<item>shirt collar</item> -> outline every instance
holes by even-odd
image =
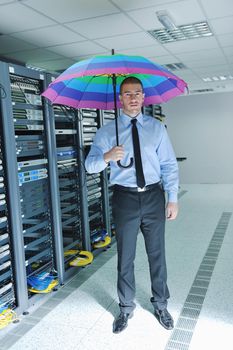
[[[123,113],[121,113],[120,117],[119,117],[122,123],[125,127],[129,127],[127,126],[131,125],[131,120],[134,118],[132,118],[127,115]],[[136,118],[138,122],[139,122],[142,127],[143,125],[143,114],[141,113],[139,113]]]

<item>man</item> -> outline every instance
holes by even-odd
[[[127,327],[128,319],[133,316],[135,291],[134,264],[137,235],[140,228],[144,237],[150,270],[152,296],[151,301],[154,308],[154,314],[164,328],[173,329],[173,320],[167,309],[167,300],[169,296],[169,291],[167,285],[167,276],[164,241],[165,219],[172,220],[176,218],[178,211],[177,199],[178,187],[178,168],[176,159],[164,125],[156,119],[149,116],[142,115],[141,110],[144,99],[143,87],[141,81],[134,77],[127,77],[121,85],[119,98],[121,102],[123,111],[118,120],[119,137],[121,145],[116,147],[116,140],[114,122],[110,122],[97,131],[95,139],[85,162],[86,168],[89,173],[95,173],[104,170],[109,163],[111,168],[110,182],[114,184],[113,205],[113,212],[116,229],[116,236],[118,256],[118,277],[117,288],[119,300],[120,313],[113,323],[113,333],[119,333]],[[128,165],[132,156],[134,161],[133,167],[123,168],[118,166],[117,161],[121,161],[121,165]],[[165,208],[165,201],[164,190],[167,194],[167,204]]]

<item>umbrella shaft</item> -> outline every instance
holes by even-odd
[[[116,137],[116,143],[118,147],[119,145],[118,128],[118,124],[117,119],[118,115],[117,114],[117,105],[116,88],[116,76],[114,73],[112,76],[113,87],[114,97],[114,105],[115,121]]]

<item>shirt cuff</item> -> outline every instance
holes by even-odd
[[[176,192],[168,192],[168,202],[170,202],[177,203],[178,201],[178,193]]]
[[[103,170],[107,167],[109,163],[107,163],[104,159],[103,157],[99,162],[99,164],[101,167],[102,169],[103,167]]]

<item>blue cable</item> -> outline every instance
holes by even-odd
[[[43,290],[47,289],[50,283],[54,280],[56,276],[52,275],[47,274],[49,273],[43,272],[35,276],[31,276],[27,278],[27,283],[33,288],[37,290]]]

